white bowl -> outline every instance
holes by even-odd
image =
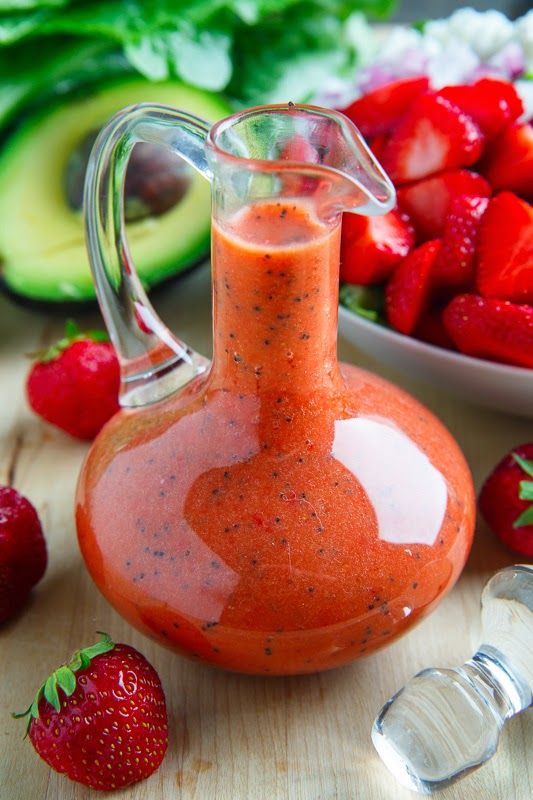
[[[366,319],[340,306],[339,311],[339,332],[348,340],[366,354],[385,364],[403,371],[413,378],[421,380],[455,394],[471,402],[502,411],[533,418],[533,369],[511,366],[475,358],[434,346],[402,334]]]

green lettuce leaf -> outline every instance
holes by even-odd
[[[339,297],[342,305],[358,315],[375,322],[386,323],[384,315],[384,292],[382,286],[365,286],[349,284],[343,284],[340,289]]]
[[[37,98],[41,104],[47,102],[53,96],[69,93],[81,86],[133,71],[131,67],[122,54],[118,51],[106,40],[96,40],[60,39],[50,37],[39,42],[39,56],[40,70],[35,70],[36,49],[33,41],[8,49],[0,50],[0,129],[31,101]]]
[[[313,94],[325,78],[352,70],[370,35],[360,16],[357,25],[352,24],[358,10],[376,16],[389,13],[395,0],[0,0],[0,124],[52,82],[69,81],[68,58],[72,58],[72,72],[82,73],[87,42],[90,51],[98,41],[106,52],[120,50],[132,69],[155,81],[177,77],[192,85],[211,90],[224,90],[240,105],[290,99],[301,102]],[[107,77],[107,54],[102,64],[102,81]]]
[[[232,72],[231,49],[233,44],[232,31],[238,18],[228,12],[232,3],[218,0],[190,0],[186,3],[175,0],[154,0],[148,4],[141,0],[100,0],[100,2],[83,3],[72,7],[65,13],[51,16],[41,22],[38,29],[40,35],[77,35],[106,38],[123,46],[126,57],[137,71],[153,80],[162,80],[175,76],[194,85],[211,90],[223,89],[228,83]],[[28,28],[27,35],[32,35],[35,31]]]
[[[72,0],[0,0],[0,14],[7,12],[18,11],[26,11],[29,9],[33,9],[42,7],[59,6],[59,7],[67,5]]]
[[[27,4],[28,12],[0,16],[0,43],[6,44],[39,35],[70,35],[108,38],[122,44],[136,68],[148,75],[163,75],[165,65],[181,77],[186,73],[197,74],[201,85],[213,85],[214,77],[205,74],[207,68],[202,63],[208,53],[213,59],[213,71],[220,74],[218,84],[231,76],[230,61],[239,66],[246,61],[249,69],[254,70],[254,55],[270,65],[280,56],[282,65],[276,67],[277,74],[283,70],[282,64],[307,53],[332,50],[343,51],[342,27],[346,19],[356,10],[382,15],[391,9],[394,0],[77,0],[18,0]],[[263,53],[264,47],[273,53]]]
[[[309,98],[327,77],[349,71],[357,61],[357,51],[348,34],[352,17],[343,18],[340,13],[326,17],[316,3],[300,3],[281,16],[276,16],[264,21],[262,25],[247,31],[239,31],[236,37],[234,50],[235,73],[227,91],[241,104],[281,102],[291,99],[296,102],[302,102]]]
[[[72,0],[0,0],[0,14],[2,14],[6,11],[26,11],[32,8],[40,8],[48,6],[66,6]]]
[[[34,9],[30,13],[20,14],[12,14],[0,16],[0,46],[10,45],[24,39],[41,31],[44,23],[51,15],[51,9]]]

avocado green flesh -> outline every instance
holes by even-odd
[[[35,300],[62,301],[81,301],[93,298],[95,293],[86,250],[82,215],[69,207],[65,196],[64,181],[65,170],[71,154],[90,132],[100,127],[115,113],[126,106],[146,101],[171,105],[213,122],[231,112],[219,97],[173,82],[154,84],[142,79],[129,80],[103,88],[87,97],[66,103],[27,122],[6,144],[0,157],[0,276],[11,291]],[[193,171],[189,188],[180,202],[162,215],[147,218],[127,224],[127,241],[142,284],[149,287],[180,271],[206,253],[209,245],[210,217],[210,189],[208,181]]]

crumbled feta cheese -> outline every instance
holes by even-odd
[[[363,14],[357,12],[350,15],[346,21],[344,28],[344,38],[353,45],[357,52],[357,63],[359,67],[372,62],[377,57],[378,51],[378,47],[377,38],[374,34],[373,30]]]
[[[505,47],[497,52],[487,61],[487,65],[502,77],[514,79],[524,73],[526,65],[523,49],[517,41],[510,41]]]
[[[387,33],[377,28],[376,36],[368,36],[368,43],[360,53],[353,77],[327,81],[315,98],[316,102],[344,107],[359,96],[392,81],[424,74],[428,75],[434,88],[473,81],[485,75],[495,75],[506,79],[515,80],[526,73],[533,73],[533,10],[513,23],[497,10],[479,12],[469,7],[458,9],[449,18],[427,21],[422,32],[411,28],[397,26]],[[360,15],[354,15],[352,32],[354,41],[361,40]],[[526,105],[530,110],[533,81],[522,91],[527,97]]]
[[[457,10],[447,19],[443,20],[429,21],[426,25],[424,31],[430,36],[438,40],[445,48],[458,41],[467,44],[481,60],[486,60],[509,42],[514,36],[514,24],[500,12],[493,10],[485,12],[478,12],[468,7]]]
[[[408,51],[417,50],[423,45],[424,37],[421,32],[412,28],[402,27],[395,27],[388,35],[380,38],[379,49],[379,61],[391,63],[402,57]]]
[[[459,40],[455,40],[447,43],[445,47],[439,48],[428,61],[426,73],[430,79],[431,85],[435,88],[440,88],[447,85],[458,84],[467,82],[472,74],[479,68],[480,64],[479,58],[469,45]],[[426,48],[431,45],[430,41],[425,44]]]

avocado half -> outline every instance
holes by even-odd
[[[73,152],[120,109],[141,102],[164,103],[184,110],[214,122],[232,111],[220,97],[176,82],[152,83],[143,79],[131,78],[98,89],[88,96],[63,102],[52,109],[28,119],[6,142],[0,153],[0,278],[10,292],[33,300],[56,302],[87,301],[95,296],[85,243],[82,212],[71,207],[65,189],[65,174]],[[208,252],[210,227],[210,188],[208,182],[192,170],[187,189],[180,201],[160,215],[147,216],[127,224],[127,237],[136,268],[144,285],[148,288],[188,267]]]

